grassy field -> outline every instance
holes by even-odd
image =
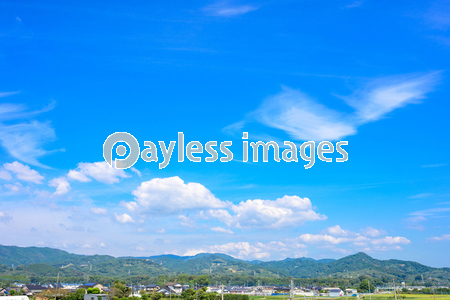
[[[400,294],[401,299],[422,300],[450,300],[450,295],[445,295],[438,294],[434,295],[424,294]],[[295,296],[295,299],[302,300],[304,299],[309,300],[357,300],[359,299],[357,297],[308,297],[304,298],[303,296]],[[372,295],[370,296],[366,295],[362,295],[359,300],[371,300],[369,299],[376,300],[394,300],[394,294],[376,294],[378,295]],[[270,300],[288,300],[290,296],[250,296],[250,300],[261,300],[265,299]]]

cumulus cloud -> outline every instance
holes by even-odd
[[[125,171],[121,169],[117,169],[111,166],[105,162],[97,162],[93,163],[79,163],[76,170],[70,170],[67,176],[68,178],[82,182],[87,182],[91,180],[90,177],[100,182],[109,184],[118,183],[122,178],[126,178],[131,177]]]
[[[366,236],[373,237],[381,236],[386,234],[386,231],[384,230],[379,230],[371,227],[367,227],[367,228],[361,230],[361,233]]]
[[[27,188],[24,188],[22,184],[18,182],[13,183],[15,184],[5,184],[4,187],[8,190],[15,193],[24,192],[28,190]]]
[[[257,243],[241,242],[230,242],[230,243],[214,245],[188,249],[183,255],[192,256],[201,253],[224,253],[240,259],[267,259],[276,254],[281,254],[285,258],[287,253],[293,254],[296,257],[301,257],[306,255],[305,245],[296,243],[287,243],[279,241],[274,241],[266,243],[256,242]]]
[[[7,180],[11,180],[12,178],[11,174],[8,172],[4,170],[0,170],[0,179]]]
[[[90,182],[91,180],[90,178],[78,171],[72,170],[71,169],[67,175],[68,178],[82,182]]]
[[[394,110],[412,103],[417,103],[425,97],[426,93],[430,92],[438,80],[438,72],[424,75],[413,75],[401,76],[378,79],[370,83],[363,89],[355,91],[351,96],[341,98],[354,110],[348,114],[329,108],[301,92],[284,86],[280,93],[267,98],[256,110],[248,114],[245,119],[224,128],[225,132],[232,134],[241,133],[247,123],[256,122],[266,126],[284,131],[294,140],[339,140],[357,133],[357,128],[361,125],[379,120]]]
[[[326,216],[315,212],[312,207],[311,201],[307,198],[301,198],[297,196],[286,196],[273,200],[263,200],[259,199],[243,201],[236,205],[232,204],[230,208],[231,213],[227,210],[223,209],[213,210],[209,210],[206,215],[217,219],[224,223],[229,227],[247,228],[251,227],[274,228],[280,228],[300,225],[308,221],[325,220]]]
[[[140,213],[159,213],[172,214],[186,210],[210,208],[218,208],[225,207],[227,204],[218,199],[205,187],[198,183],[186,183],[180,178],[176,176],[168,178],[156,178],[149,181],[142,182],[132,193],[135,197],[135,201],[129,202],[127,208],[131,210],[139,209]]]
[[[224,233],[233,234],[234,232],[229,229],[224,228],[220,227],[214,227],[210,229],[212,230],[211,231],[222,233]]]
[[[225,2],[217,2],[217,3],[206,6],[202,9],[204,13],[211,16],[230,17],[241,15],[245,14],[249,12],[254,11],[258,8],[257,7],[250,5],[230,5],[229,3]]]
[[[126,213],[119,215],[115,213],[115,218],[118,222],[123,224],[130,223],[135,223],[135,222],[130,215],[126,214]]]
[[[59,196],[67,194],[71,189],[71,187],[69,183],[65,177],[58,177],[60,178],[56,178],[52,179],[49,183],[49,186],[54,187],[56,187],[56,191],[52,194],[55,196]]]
[[[323,242],[333,244],[339,244],[349,242],[350,240],[349,238],[337,237],[332,236],[327,234],[303,234],[298,237],[300,241],[307,243],[321,243]]]
[[[105,215],[107,214],[107,210],[103,208],[93,207],[90,208],[91,212],[93,212],[94,214],[101,215]]]
[[[195,227],[195,221],[193,221],[190,217],[183,215],[179,215],[178,218],[180,221],[181,226],[185,227],[189,227],[191,228]]]
[[[3,166],[5,170],[9,171],[14,174],[19,179],[27,182],[31,182],[37,184],[41,184],[44,179],[45,178],[36,171],[27,166],[16,161],[12,163],[5,163]]]
[[[412,242],[408,239],[404,237],[396,236],[398,237],[387,236],[379,239],[372,240],[371,243],[375,245],[388,244],[386,245],[403,244],[408,244]]]
[[[339,225],[334,225],[336,226],[328,227],[326,230],[326,232],[333,236],[341,236],[345,237],[351,235],[355,234],[354,233],[347,230],[342,229]]]
[[[429,240],[434,241],[450,241],[450,234],[444,234],[440,236],[430,237]],[[1,220],[1,216],[0,214],[0,218]]]
[[[216,219],[230,227],[247,228],[259,227],[264,228],[277,228],[301,225],[306,221],[325,220],[326,216],[315,212],[309,199],[296,196],[287,196],[274,200],[263,200],[259,199],[243,201],[237,204],[219,200],[205,187],[198,183],[186,183],[180,178],[176,176],[168,178],[157,178],[143,182],[132,193],[135,197],[134,201],[124,202],[120,204],[130,211],[142,214],[173,214],[190,210],[197,211],[201,210],[198,216],[205,219],[212,218]],[[193,221],[181,220],[184,216],[179,218],[183,223],[192,225]]]
[[[310,233],[303,234],[296,238],[300,241],[307,244],[339,245],[340,244],[352,244],[358,247],[368,247],[370,244],[375,246],[374,250],[382,250],[381,246],[385,245],[387,246],[406,245],[410,243],[410,240],[404,237],[397,236],[397,237],[388,236],[380,237],[387,233],[383,230],[378,230],[371,227],[362,230],[362,233],[354,232],[342,229],[339,225],[328,227],[324,234],[308,234]],[[385,246],[384,250],[392,249]],[[365,250],[371,248],[363,248]]]

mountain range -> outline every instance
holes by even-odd
[[[416,262],[391,259],[387,260],[381,260],[375,259],[362,252],[335,260],[333,259],[291,258],[275,261],[249,261],[241,260],[225,254],[217,253],[203,253],[191,256],[162,255],[146,257],[116,257],[105,255],[81,255],[69,253],[63,250],[40,247],[28,247],[6,246],[0,245],[0,276],[11,278],[15,276],[37,277],[54,276],[58,273],[66,277],[77,277],[96,276],[120,278],[143,275],[151,276],[184,274],[197,275],[207,274],[212,276],[219,275],[227,275],[231,276],[242,275],[265,277],[321,278],[326,277],[349,278],[366,275],[376,278],[387,276],[403,281],[412,281],[423,275],[426,279],[431,277],[446,282],[450,281],[450,268],[433,268]]]

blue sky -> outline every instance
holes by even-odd
[[[201,252],[223,252],[240,258],[269,260],[290,257],[337,258],[361,251],[380,259],[395,258],[413,260],[429,265],[450,267],[450,259],[446,251],[450,245],[449,102],[450,2],[439,1],[415,3],[407,1],[346,1],[198,1],[166,3],[69,1],[64,3],[3,0],[0,4],[0,229],[4,245],[57,247],[73,253],[147,256],[165,253],[192,255]],[[131,170],[110,169],[102,157],[104,139],[114,132],[131,132],[143,146],[143,141],[177,141],[177,132],[184,132],[186,141],[233,141],[234,161],[209,163],[172,160],[166,168],[139,160]],[[242,163],[242,134],[249,131],[249,141],[292,141],[298,145],[309,140],[348,141],[349,161],[342,163],[318,161],[308,170],[302,162]]]

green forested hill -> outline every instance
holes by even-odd
[[[264,278],[332,278],[356,278],[362,276],[370,276],[374,278],[389,278],[401,281],[413,281],[422,276],[426,278],[430,277],[447,282],[450,281],[450,268],[432,268],[415,262],[396,260],[377,260],[363,253],[359,253],[336,260],[329,259],[317,260],[306,258],[288,259],[277,261],[243,261],[224,254],[217,253],[211,254],[204,253],[193,256],[162,255],[149,257],[125,257],[117,258],[105,255],[79,255],[56,249],[33,247],[0,246],[0,278],[31,278],[54,277],[58,273],[67,278],[94,278],[124,278],[134,276],[148,276],[188,274],[193,275],[207,274],[214,276],[236,277],[249,276]],[[14,269],[10,268],[14,264]]]
[[[114,259],[114,257],[106,255],[82,255],[72,254],[62,250],[45,247],[28,247],[6,246],[0,245],[0,264],[11,266],[12,264],[16,265],[24,265],[40,263],[56,264],[75,263],[81,264],[90,262],[93,263],[101,262]]]

